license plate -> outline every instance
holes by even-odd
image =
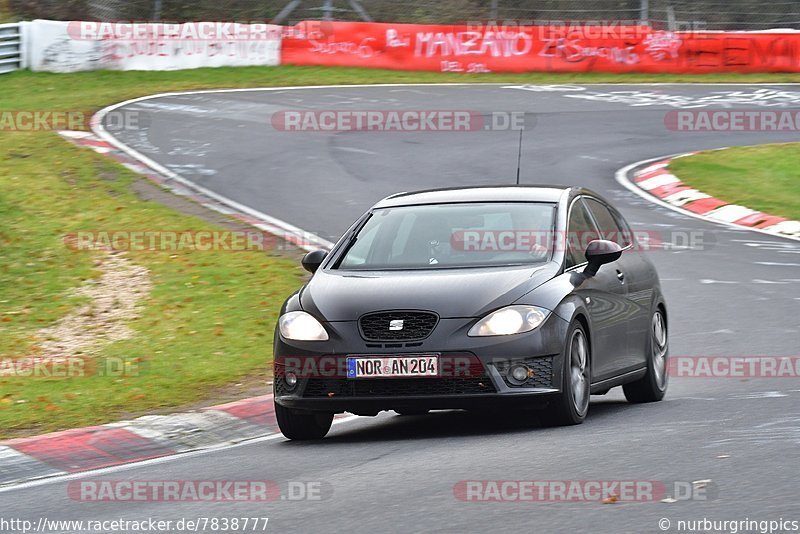
[[[410,356],[386,357],[382,356],[352,357],[347,358],[348,369],[347,376],[352,379],[361,378],[383,378],[406,377],[436,377],[439,373],[439,360],[437,355],[416,355]]]

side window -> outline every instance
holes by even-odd
[[[624,247],[630,246],[634,241],[634,235],[632,230],[628,223],[618,211],[612,209],[611,212],[617,224],[622,231],[622,242],[619,244]]]
[[[572,205],[568,221],[567,242],[566,269],[567,268],[586,262],[585,251],[589,242],[599,238],[598,233],[582,201],[578,199]]]
[[[596,200],[591,198],[585,198],[584,200],[599,228],[602,238],[616,243],[625,248],[629,243],[627,237],[618,223],[617,220],[607,206]]]

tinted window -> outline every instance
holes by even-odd
[[[339,262],[338,269],[361,270],[441,268],[528,264],[548,261],[551,256],[555,207],[551,203],[474,203],[430,205],[375,209]]]
[[[624,247],[632,244],[634,239],[633,232],[627,222],[624,218],[620,213],[613,209],[612,208],[611,213],[615,220],[622,231],[622,239],[624,243],[619,243]]]
[[[625,248],[629,243],[628,238],[623,231],[614,215],[607,206],[596,200],[591,198],[585,198],[584,200],[595,220],[602,236],[602,239],[608,240],[616,243]]]
[[[585,251],[590,241],[600,238],[598,233],[582,201],[579,199],[572,204],[568,224],[567,244],[566,267],[568,268],[586,262]]]

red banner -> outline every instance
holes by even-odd
[[[381,68],[400,70],[477,73],[486,72],[599,72],[692,73],[734,72],[800,72],[800,33],[694,32],[673,32],[653,30],[645,26],[531,26],[499,27],[333,22],[307,22],[287,30],[282,43],[282,64]]]

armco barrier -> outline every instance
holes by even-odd
[[[506,29],[490,27],[334,22],[313,23],[305,22],[285,32],[282,44],[282,64],[386,68],[400,70],[474,72],[598,72],[691,73],[740,72],[800,72],[800,33],[790,32],[679,32],[657,31],[645,26],[582,26],[576,27],[522,26]]]
[[[0,74],[11,72],[19,69],[24,68],[22,48],[22,35],[21,24],[15,23],[13,24],[0,24]]]

